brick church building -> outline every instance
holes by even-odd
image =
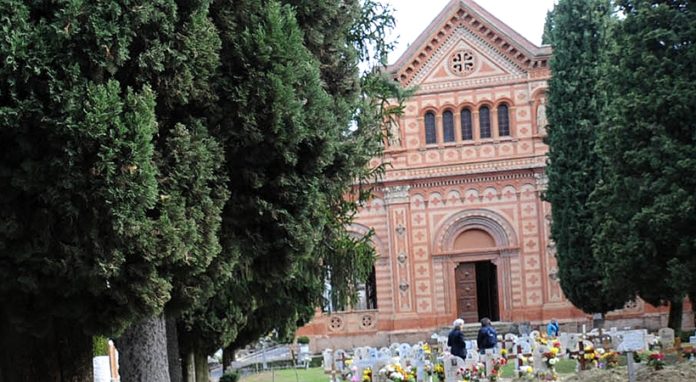
[[[398,340],[422,340],[424,332],[449,325],[459,316],[470,324],[486,316],[495,321],[522,321],[541,322],[554,318],[564,321],[586,321],[588,316],[575,308],[565,299],[559,285],[553,244],[549,239],[550,205],[541,198],[546,183],[545,104],[551,46],[535,46],[472,0],[452,0],[388,71],[405,87],[418,87],[415,95],[406,101],[404,114],[391,127],[392,136],[386,143],[384,157],[373,160],[386,162],[386,172],[376,187],[374,198],[363,207],[350,230],[360,234],[375,229],[373,243],[378,255],[374,277],[366,283],[358,304],[349,309],[329,306],[297,334],[313,337],[315,348],[378,345]],[[624,318],[653,316],[664,322],[659,310],[639,301],[614,314]]]

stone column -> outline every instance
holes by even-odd
[[[395,312],[412,312],[414,309],[414,301],[412,281],[409,248],[410,250],[410,226],[409,222],[410,218],[409,193],[410,186],[406,185],[385,187],[384,192],[384,198],[387,211],[387,217],[389,240],[389,259],[393,272],[393,284],[396,288],[396,294],[394,304]]]

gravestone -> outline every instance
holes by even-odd
[[[362,360],[367,358],[368,354],[368,349],[365,347],[359,347],[354,349],[354,361],[357,361]]]
[[[412,349],[411,345],[404,343],[405,344],[401,344],[398,348],[399,356],[402,358],[410,358]]]
[[[457,373],[461,369],[466,367],[466,363],[462,358],[455,356],[450,356],[445,358],[444,362],[445,376],[445,382],[456,382],[460,380],[460,379]]]
[[[696,336],[690,336],[689,339],[689,343],[695,346],[696,346]]]
[[[548,369],[543,354],[549,351],[548,347],[542,345],[538,347],[533,351],[533,369],[539,371],[547,371]]]
[[[619,335],[621,337],[621,341],[618,347],[617,346],[617,351],[622,352],[627,352],[642,351],[647,349],[645,341],[645,332],[642,330],[629,330],[631,331],[626,331]]]
[[[577,351],[578,347],[578,344],[580,340],[580,336],[579,335],[575,333],[571,333],[568,337],[567,348],[563,350],[565,351],[569,351],[573,352]]]
[[[475,365],[480,362],[480,356],[478,351],[476,350],[467,350],[467,354],[465,359],[465,363],[466,367],[468,367],[472,365]]]
[[[533,348],[532,343],[532,339],[526,336],[520,337],[517,344],[521,346],[521,350],[522,354],[531,354]]]
[[[332,349],[325,349],[322,353],[323,358],[324,370],[325,372],[329,372],[334,369],[333,368],[333,353]]]
[[[675,337],[675,333],[673,329],[669,328],[663,328],[658,331],[658,333],[662,347],[665,350],[674,348]]]

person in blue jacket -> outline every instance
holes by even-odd
[[[483,318],[481,321],[481,327],[478,334],[477,341],[478,348],[480,353],[485,354],[486,349],[494,349],[497,344],[497,334],[495,330],[492,326],[489,318]]]
[[[547,328],[547,333],[548,337],[558,337],[560,329],[559,326],[557,319],[553,319],[548,323]]]
[[[450,353],[455,356],[465,359],[466,357],[466,347],[465,338],[463,333],[462,328],[464,324],[464,320],[460,319],[456,319],[453,323],[453,328],[450,332],[448,336],[448,340],[447,344],[450,348]]]

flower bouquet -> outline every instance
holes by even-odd
[[[468,382],[476,382],[481,381],[485,379],[485,365],[481,363],[476,364],[465,368],[461,368],[457,371],[457,375],[461,378],[461,381]]]
[[[614,351],[609,351],[600,355],[598,367],[604,369],[612,369],[618,367],[619,361],[619,354]]]
[[[488,378],[490,382],[495,382],[499,381],[501,371],[502,367],[506,365],[507,363],[507,359],[503,357],[504,358],[498,358],[493,361],[492,365],[492,369],[489,374]],[[502,355],[502,350],[501,353]]]
[[[663,353],[659,352],[654,352],[650,354],[649,354],[647,358],[647,365],[651,367],[655,370],[659,370],[663,369],[666,364],[664,360],[665,357]]]

